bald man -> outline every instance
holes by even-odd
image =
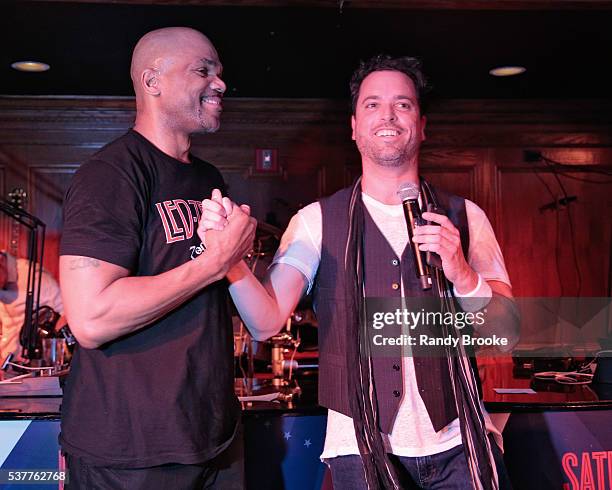
[[[66,315],[78,344],[64,391],[60,444],[67,455],[70,472],[70,488],[191,489],[208,487],[218,477],[219,459],[235,436],[240,410],[233,389],[233,339],[227,287],[223,279],[229,269],[243,257],[253,242],[255,223],[244,207],[222,232],[207,235],[208,249],[199,240],[196,231],[201,212],[201,199],[225,185],[218,169],[190,154],[190,140],[193,133],[209,133],[218,130],[225,85],[221,78],[222,66],[213,44],[201,33],[188,28],[166,28],[147,33],[134,48],[131,71],[136,97],[136,122],[132,129],[100,150],[76,172],[66,196],[60,255],[60,279]]]

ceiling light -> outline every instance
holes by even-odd
[[[50,69],[50,65],[42,62],[36,61],[19,61],[11,64],[11,67],[19,71],[30,72],[42,72],[46,71]]]
[[[489,74],[493,76],[500,77],[505,77],[519,75],[525,72],[526,68],[522,66],[503,66],[497,67],[489,70]]]

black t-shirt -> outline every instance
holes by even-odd
[[[64,391],[60,443],[66,452],[80,457],[91,464],[126,468],[147,467],[169,463],[195,464],[211,459],[226,447],[233,436],[240,410],[233,389],[233,339],[226,281],[220,281],[207,287],[176,309],[151,325],[96,349],[77,348]],[[64,225],[59,254],[92,257],[127,268],[135,276],[156,275],[174,268],[198,256],[203,250],[196,231],[201,211],[201,200],[211,194],[213,188],[223,188],[223,178],[213,166],[194,157],[189,165],[167,156],[137,132],[131,130],[123,136],[106,146],[79,168],[72,181],[64,202]]]

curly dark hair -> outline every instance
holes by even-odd
[[[351,103],[352,112],[354,115],[361,85],[364,79],[373,72],[378,71],[397,71],[406,74],[413,81],[416,91],[419,107],[421,114],[425,113],[426,103],[426,97],[431,89],[431,87],[421,69],[421,61],[417,58],[405,56],[399,57],[394,57],[384,54],[379,54],[365,61],[362,61],[351,77],[350,83]]]

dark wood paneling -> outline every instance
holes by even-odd
[[[585,172],[572,171],[566,175],[558,175],[559,181],[549,169],[539,170],[508,166],[499,169],[499,239],[510,268],[511,279],[515,288],[525,296],[604,296],[609,279],[612,209],[612,201],[610,194],[612,184],[598,184],[575,180],[570,177],[605,181]],[[576,201],[566,206],[552,207],[553,203],[564,198],[563,186],[568,196],[576,197]]]
[[[427,137],[420,159],[422,173],[434,183],[473,200],[487,212],[500,242],[517,296],[575,294],[579,291],[571,244],[575,244],[582,280],[581,295],[607,295],[609,284],[612,202],[609,196],[612,184],[593,184],[559,176],[568,193],[579,198],[570,208],[574,224],[572,233],[565,210],[540,212],[540,207],[554,200],[547,190],[544,182],[558,199],[561,195],[558,183],[545,163],[524,163],[523,150],[537,150],[550,159],[561,162],[570,176],[608,182],[612,177],[593,173],[594,169],[612,172],[612,101],[437,100],[432,105],[428,118]],[[196,136],[193,141],[193,153],[220,167],[235,201],[250,203],[258,220],[272,219],[282,228],[297,208],[348,184],[360,173],[360,158],[350,138],[348,103],[328,100],[226,99],[222,127],[216,134]],[[61,217],[60,202],[74,170],[87,157],[130,127],[135,116],[132,98],[11,98],[0,98],[0,189],[4,194],[16,185],[26,188],[32,197],[28,210],[45,220],[49,227],[45,265],[55,273]],[[256,148],[276,148],[284,172],[277,176],[256,177],[249,174]],[[6,221],[1,236],[7,241]]]

